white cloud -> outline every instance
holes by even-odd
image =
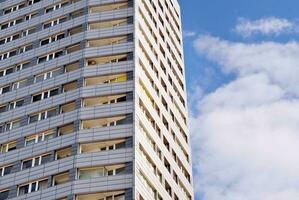
[[[183,31],[183,36],[186,37],[193,37],[197,35],[198,34],[194,31],[190,31],[186,30],[187,31]]]
[[[195,47],[199,54],[203,55],[220,66],[225,73],[234,73],[236,78],[212,93],[204,96],[197,102],[197,109],[198,115],[191,118],[191,128],[193,147],[193,161],[196,172],[195,180],[197,192],[203,196],[203,200],[278,200],[282,199],[289,200],[297,200],[299,195],[299,113],[299,44],[295,42],[281,43],[267,42],[252,44],[236,43],[209,36],[200,36],[195,43]]]
[[[265,35],[269,35],[274,34],[276,35],[287,32],[297,32],[298,30],[298,26],[295,22],[287,20],[287,19],[271,17],[267,17],[269,18],[263,18],[255,21],[251,21],[247,19],[243,18],[239,18],[237,26],[235,27],[235,31],[239,34],[245,37],[251,36],[251,35],[259,33]]]

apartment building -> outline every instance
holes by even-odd
[[[177,0],[0,0],[0,200],[132,200],[193,200],[191,155],[187,119],[186,93],[180,9]]]

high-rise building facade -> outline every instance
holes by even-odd
[[[181,20],[179,4],[176,0],[0,0],[0,200],[74,200],[193,200],[190,141],[187,124],[186,87],[185,85]]]

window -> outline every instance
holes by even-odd
[[[12,91],[15,90],[25,87],[26,85],[27,80],[23,80],[13,83],[12,90]]]
[[[0,55],[0,60],[4,60],[14,56],[17,55],[17,50],[15,49],[16,50],[12,50],[8,52],[4,53]]]
[[[0,133],[3,133],[5,130],[5,124],[0,124]]]
[[[126,94],[118,94],[120,95],[103,96],[99,97],[95,97],[85,98],[83,101],[83,107],[89,107],[103,105],[107,104],[111,104],[121,102],[125,102],[126,100]]]
[[[28,0],[28,6],[39,2],[42,0]]]
[[[122,19],[106,20],[108,21],[94,22],[89,24],[89,28],[90,30],[99,29],[110,28],[119,26],[128,24],[128,18],[120,18]]]
[[[45,80],[55,77],[55,76],[59,75],[59,69],[56,69],[46,72],[36,75],[34,79],[34,83],[37,83],[42,81]]]
[[[27,14],[25,17],[25,21],[27,21],[37,16],[39,14],[37,13],[29,13],[31,14]]]
[[[31,123],[39,121],[46,119],[47,119],[56,115],[56,109],[52,109],[48,110],[45,111],[41,112],[40,112],[36,114],[30,115],[29,119],[29,123]]]
[[[80,153],[91,153],[103,151],[107,151],[112,150],[121,149],[126,147],[126,139],[120,139],[116,140],[111,140],[107,141],[95,142],[90,143],[80,144],[80,148],[79,148]]]
[[[68,157],[72,155],[72,148],[70,147],[66,148],[60,150],[57,150],[55,154],[55,159],[57,160],[62,159]]]
[[[0,39],[0,45],[8,43],[17,39],[20,38],[20,34],[18,33],[16,34],[15,34],[11,36],[9,36],[5,38]]]
[[[120,36],[107,38],[91,40],[88,41],[87,44],[88,47],[97,47],[109,45],[123,43],[128,41],[128,36],[126,35],[122,36]]]
[[[0,108],[0,113],[2,113],[6,111],[6,107],[8,106],[4,105],[1,105]]]
[[[45,154],[47,155],[43,155],[28,159],[23,161],[22,164],[21,170],[23,170],[37,166],[47,163],[51,161],[51,154]]]
[[[12,110],[16,108],[22,107],[24,104],[24,99],[20,99],[22,100],[17,100],[9,103],[9,110]]]
[[[82,16],[84,14],[84,10],[83,9],[79,9],[81,10],[78,10],[74,12],[71,13],[71,17],[72,19]]]
[[[41,190],[48,188],[48,179],[44,179],[42,180],[36,181],[22,185],[18,186],[18,196],[19,196],[30,193]]]
[[[65,84],[64,86],[63,84],[63,92],[67,92],[78,88],[78,86],[77,81],[73,81],[73,82]]]
[[[10,165],[6,166],[0,167],[0,177],[3,176],[10,174],[12,171],[13,165]]]
[[[76,70],[80,68],[80,63],[78,62],[74,62],[76,63],[73,63],[65,65],[64,69],[65,73],[70,72]]]
[[[102,12],[115,10],[127,8],[128,6],[128,2],[119,2],[119,3],[103,4],[105,5],[98,6],[94,6],[90,8],[90,12],[93,13],[97,13]]]
[[[1,153],[6,153],[12,151],[16,149],[17,143],[16,141],[14,141],[4,144],[1,145]]]
[[[15,70],[15,71],[19,71],[26,68],[30,65],[30,62],[26,61],[28,62],[26,62],[16,65]]]
[[[100,167],[91,167],[78,169],[78,179],[82,179],[80,180],[95,178],[105,176],[110,176],[123,174],[125,171],[125,164],[121,164],[117,165],[108,166]]]
[[[22,32],[22,36],[24,37],[33,33],[36,31],[36,27],[32,27],[32,28],[27,29]]]
[[[105,168],[103,167],[94,167],[92,168],[86,168],[78,169],[78,179],[82,180],[87,179],[95,178],[97,177],[101,177],[106,175],[105,170]]]
[[[55,35],[41,40],[40,45],[42,46],[56,41],[60,40],[64,38],[64,33],[60,33]]]
[[[0,28],[0,30],[6,29],[13,26],[18,24],[22,22],[24,20],[21,18],[17,18],[19,19],[16,19],[1,25]]]
[[[13,68],[12,67],[10,68],[5,69],[2,71],[0,71],[0,77],[8,75],[12,73],[13,73]]]
[[[4,14],[5,15],[18,10],[24,8],[26,6],[24,2],[22,3],[21,3],[17,5],[15,5],[9,8],[4,9],[3,15]]]
[[[57,58],[63,55],[64,53],[64,51],[62,50],[55,52],[47,55],[41,56],[38,58],[37,63],[38,64],[48,61],[52,60],[53,59]]]
[[[57,4],[51,6],[45,9],[45,13],[48,13],[63,7],[67,5],[68,3],[69,2],[65,1],[64,2]]]
[[[15,128],[19,128],[21,125],[20,120],[14,120],[16,121],[7,122],[5,125],[5,131],[9,131],[15,129]]]
[[[70,181],[70,179],[69,172],[64,172],[66,173],[63,173],[53,176],[53,181],[52,185],[54,186],[66,183]]]
[[[66,17],[62,17],[57,19],[44,23],[43,28],[46,29],[53,26],[60,24],[66,21],[68,19]]]
[[[69,36],[70,36],[74,35],[83,31],[83,27],[81,26],[77,26],[79,27],[75,27],[69,30]]]
[[[70,123],[70,124],[65,125],[58,128],[58,135],[61,136],[72,133],[75,131],[75,127],[74,123]]]
[[[85,78],[85,85],[88,86],[98,85],[105,84],[121,82],[124,82],[128,80],[127,74],[123,73],[124,74],[116,74],[101,76]]]
[[[83,120],[81,123],[81,128],[83,129],[87,129],[98,128],[110,126],[116,126],[120,122],[126,119],[128,117],[124,116],[115,116],[113,117],[103,118],[87,120]]]
[[[53,138],[53,130],[50,130],[40,133],[25,137],[25,146],[27,146],[40,142],[45,141],[51,138]]]
[[[19,54],[21,54],[28,51],[32,49],[34,47],[30,44],[28,45],[26,45],[20,48],[19,50]]]
[[[33,95],[32,98],[32,102],[36,102],[41,100],[46,99],[53,96],[57,95],[59,90],[60,89],[56,88],[54,89],[48,90],[38,94]]]
[[[0,191],[0,200],[7,200],[9,195],[9,190],[4,190]]]
[[[107,56],[92,58],[87,59],[86,64],[88,65],[86,66],[100,65],[104,64],[115,63],[123,61],[127,61],[128,59],[128,54],[118,54],[120,55],[115,55]]]
[[[84,194],[78,195],[76,196],[76,200],[84,200],[89,199],[106,200],[125,200],[125,192],[123,191],[114,191],[112,192],[99,193],[89,194]]]
[[[71,102],[66,104],[65,104],[60,107],[60,113],[64,113],[72,111],[76,109],[76,103],[75,102]]]
[[[66,50],[68,54],[75,52],[80,50],[80,44],[76,44],[74,45],[73,45],[67,48],[67,50]]]

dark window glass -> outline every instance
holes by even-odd
[[[0,192],[0,200],[4,200],[8,199],[9,191],[3,191],[5,192]]]
[[[58,89],[53,89],[55,90],[51,90],[50,93],[50,97],[54,96],[58,94]]]
[[[116,144],[116,149],[125,148],[126,145],[125,144],[127,143],[123,142],[121,143]]]
[[[59,34],[61,35],[57,35],[57,40],[63,39],[64,38],[64,34]]]
[[[19,107],[23,106],[24,102],[24,100],[20,100],[16,102],[16,107]]]
[[[62,23],[66,21],[68,19],[66,18],[61,18],[60,20],[59,18],[59,23]]]
[[[67,2],[63,2],[61,5],[61,7],[65,6],[69,3]]]
[[[18,24],[22,22],[24,20],[21,18],[16,20],[16,24]]]
[[[30,116],[29,123],[32,123],[38,121],[38,115],[32,115],[34,116]]]
[[[0,41],[0,45],[4,44],[5,43],[5,39],[1,39]]]
[[[23,64],[23,69],[24,69],[30,66],[30,62]]]
[[[8,28],[8,24],[5,24],[1,26],[1,30]]]
[[[115,171],[116,175],[117,175],[126,173],[125,172],[125,167],[121,168],[119,168],[115,170],[116,172]]]
[[[8,148],[8,152],[15,150],[16,150],[16,145],[14,145]]]
[[[4,11],[4,14],[7,14],[11,12],[11,8],[9,9]]]
[[[6,111],[6,106],[2,106],[1,108],[0,106],[0,113],[2,113]]]
[[[48,44],[49,44],[49,39],[46,39],[41,42],[41,46]]]
[[[51,161],[51,155],[50,154],[48,155],[42,156],[41,164],[43,164],[47,163]]]
[[[5,167],[4,170],[4,175],[7,175],[11,173],[12,171],[13,166],[7,166],[9,167]]]
[[[34,48],[33,47],[32,45],[31,45],[27,46],[26,45],[26,50],[24,51],[28,51]]]
[[[54,8],[52,7],[50,8],[48,8],[44,11],[47,13],[48,13],[54,10]]]
[[[38,190],[42,190],[47,188],[48,186],[48,180],[42,180],[44,181],[39,181]]]
[[[47,92],[44,92],[44,99],[48,98],[49,96],[48,97],[49,93],[48,90]]]
[[[13,40],[15,40],[19,38],[20,36],[21,35],[17,34],[13,36],[12,39]]]
[[[60,51],[55,53],[55,58],[57,58],[63,55],[63,51]]]
[[[17,54],[17,50],[12,51],[10,53],[10,57],[15,56]]]
[[[47,115],[47,119],[48,118],[52,117],[56,115],[56,110],[55,109],[53,110],[48,111]]]
[[[42,63],[46,61],[47,59],[45,55],[44,57],[41,57],[38,59],[38,63]]]
[[[125,195],[123,194],[118,194],[120,195],[115,195],[114,198],[116,200],[121,200],[125,199]]]
[[[122,102],[126,101],[126,96],[123,97],[119,98],[118,97],[117,102]]]
[[[28,35],[29,35],[35,32],[36,29],[34,28],[29,30],[28,31]]]
[[[51,22],[44,24],[44,29],[51,27]]]
[[[6,71],[6,75],[13,73],[13,68],[8,68]]]
[[[20,4],[19,6],[19,10],[20,9],[25,7],[25,4]]]
[[[3,124],[1,125],[0,126],[0,133],[3,133],[5,129],[4,130],[5,125]]]
[[[32,167],[32,160],[33,159],[29,160],[23,162],[23,166],[22,169],[27,169]]]
[[[23,195],[28,193],[29,191],[29,185],[24,185],[26,186],[21,186],[19,189],[19,195]]]
[[[42,95],[40,94],[33,96],[33,102],[35,102],[41,100]]]
[[[8,85],[6,88],[5,86],[2,90],[2,94],[9,92],[10,88]]]

